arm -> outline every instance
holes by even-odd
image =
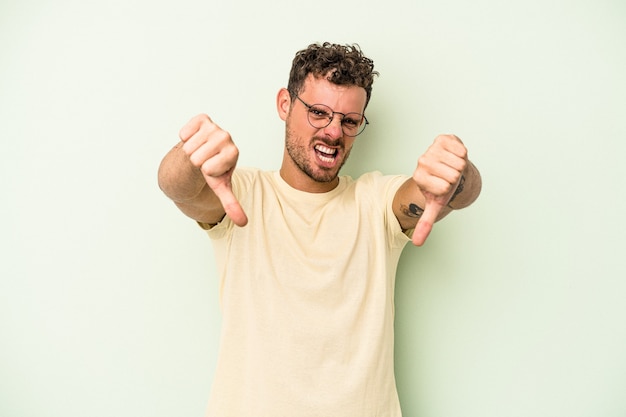
[[[186,215],[201,223],[216,224],[227,214],[238,226],[244,226],[247,222],[247,218],[235,196],[232,192],[231,179],[239,154],[229,134],[214,124],[207,115],[199,115],[190,120],[180,131],[180,142],[165,156],[160,165],[158,173],[159,187]]]
[[[455,135],[442,135],[437,137],[433,143],[424,154],[419,158],[417,167],[412,178],[406,181],[398,190],[393,201],[393,210],[401,226],[405,231],[414,227],[413,244],[420,246],[424,243],[434,223],[449,214],[452,210],[464,208],[473,203],[480,193],[482,185],[480,173],[467,157],[467,150],[461,141]]]

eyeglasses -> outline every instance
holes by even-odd
[[[312,127],[320,129],[324,128],[330,125],[336,114],[343,116],[341,120],[341,125],[344,135],[351,137],[357,136],[363,132],[365,128],[369,123],[365,116],[359,113],[353,112],[345,114],[340,112],[335,112],[328,106],[321,104],[316,104],[310,105],[303,101],[300,97],[296,95],[296,98],[308,109],[307,114],[308,121]]]

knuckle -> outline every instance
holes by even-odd
[[[211,164],[207,162],[209,161],[205,161],[204,163],[199,166],[199,168],[201,172],[205,177],[209,177],[213,176],[212,171],[210,165]]]
[[[214,159],[210,159],[203,161],[201,165],[199,167],[201,172],[207,177],[217,177],[222,173],[220,172],[219,171],[219,167]]]
[[[458,152],[459,157],[464,158],[462,159],[467,159],[468,155],[468,151],[466,147],[463,145],[462,144],[459,148],[459,154]]]
[[[212,119],[206,114],[202,113],[197,115],[190,121],[198,123],[201,125],[213,124],[213,123]]]
[[[447,195],[450,191],[451,187],[451,184],[444,180],[439,180],[441,181],[435,181],[432,186],[432,191],[431,191],[434,195],[441,196]]]
[[[460,181],[462,174],[461,172],[457,171],[456,170],[451,181],[450,186],[452,187]]]
[[[468,165],[467,158],[467,153],[462,159],[459,169],[459,177],[461,176],[462,172],[466,169]]]
[[[193,153],[193,148],[188,144],[190,143],[185,142],[181,148],[184,154],[188,156],[189,158],[191,157]]]
[[[232,144],[232,138],[228,132],[216,126],[213,128],[215,129],[212,133],[212,140],[214,140],[216,144],[220,144],[223,147],[227,147],[231,142]]]
[[[229,160],[237,160],[239,155],[239,151],[236,145],[235,145],[231,143],[231,145],[226,147],[223,151],[225,157]]]
[[[422,154],[418,159],[418,169],[421,167],[425,167],[429,166],[430,162],[429,162],[430,160],[427,154]]]
[[[198,153],[191,153],[193,154],[189,155],[189,159],[192,165],[196,167],[196,168],[200,168],[206,161],[202,159]]]

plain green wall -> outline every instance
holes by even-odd
[[[0,415],[8,417],[203,416],[214,367],[220,323],[214,262],[210,241],[158,191],[155,172],[162,156],[176,142],[178,130],[192,115],[205,111],[233,135],[241,151],[240,164],[272,169],[279,167],[284,129],[273,107],[277,90],[285,85],[292,55],[313,41],[358,42],[381,71],[367,115],[372,124],[358,142],[345,172],[354,175],[374,169],[389,173],[411,173],[419,156],[438,133],[455,133],[464,140],[485,181],[479,202],[438,224],[424,249],[407,248],[400,262],[397,285],[397,380],[406,417],[622,417],[626,415],[626,295],[624,163],[626,142],[626,5],[621,0],[554,1],[318,2],[199,1],[155,2],[145,0],[91,1],[3,0],[0,6],[0,207]]]

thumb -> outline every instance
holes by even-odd
[[[213,191],[220,201],[226,213],[236,225],[242,227],[246,225],[248,221],[248,219],[239,202],[233,192],[230,183],[221,182],[211,187]]]
[[[416,246],[422,246],[425,242],[429,235],[443,205],[436,200],[432,195],[426,193],[426,199],[424,211],[417,223],[412,236],[412,243]]]

